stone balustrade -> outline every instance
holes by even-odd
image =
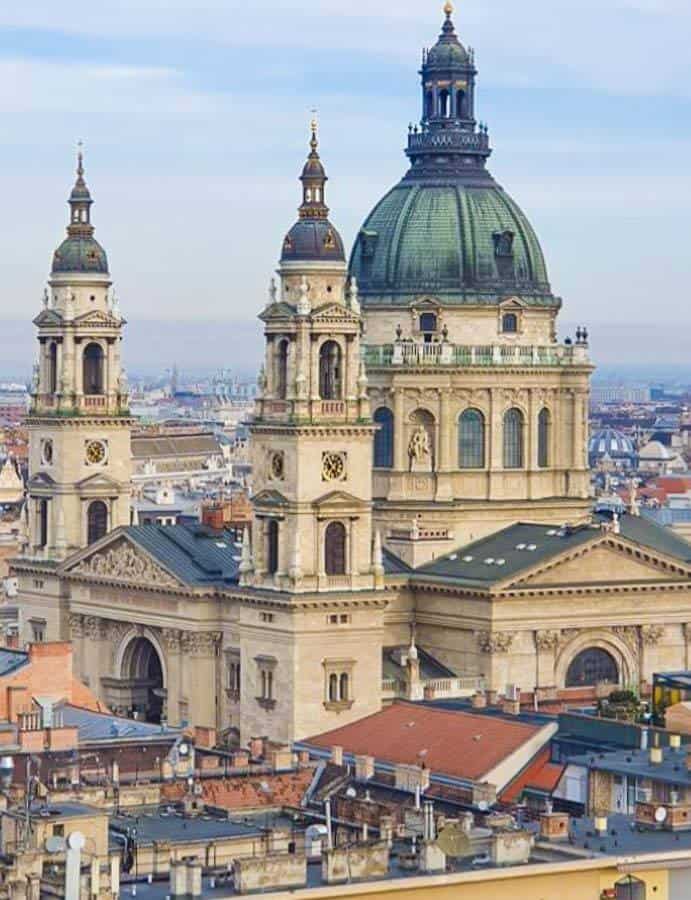
[[[572,344],[530,345],[508,344],[480,345],[460,345],[447,342],[427,343],[408,341],[397,341],[392,344],[376,345],[366,345],[363,350],[363,357],[367,367],[417,367],[438,366],[471,367],[553,367],[589,364],[587,343]]]

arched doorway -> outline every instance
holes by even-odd
[[[164,705],[165,689],[162,662],[156,647],[148,638],[139,635],[129,642],[123,654],[121,668],[121,678],[130,683],[132,707],[131,713],[136,713],[138,718],[157,723],[161,721]]]
[[[579,653],[570,664],[566,675],[565,684],[566,688],[581,687],[593,687],[600,683],[619,684],[619,670],[616,662],[612,655],[602,648],[596,647],[590,647]]]

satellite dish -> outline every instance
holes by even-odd
[[[352,787],[348,787],[346,791],[346,795],[348,798],[353,799],[357,797],[357,793],[356,789]]]
[[[46,852],[51,853],[51,854],[64,852],[65,848],[65,841],[62,836],[52,835],[46,839],[45,846]]]
[[[477,805],[478,809],[483,812],[484,812],[488,811],[489,807],[488,801],[482,800],[477,803]]]
[[[70,834],[67,839],[67,843],[70,849],[75,850],[80,850],[84,848],[86,840],[83,834],[79,831],[75,831]]]
[[[668,812],[666,808],[662,806],[656,808],[654,815],[655,821],[660,824],[664,823],[667,817]]]

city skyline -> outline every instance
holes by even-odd
[[[302,158],[311,106],[318,107],[334,218],[349,248],[373,202],[405,172],[404,133],[418,112],[418,89],[412,76],[422,34],[430,45],[438,32],[439,4],[369,4],[366,12],[324,4],[324,16],[310,17],[307,3],[273,4],[259,12],[213,1],[198,15],[181,8],[163,22],[151,3],[125,5],[117,17],[102,9],[84,19],[77,4],[67,3],[58,19],[46,3],[0,12],[0,65],[13,88],[0,97],[8,125],[0,179],[14,221],[7,237],[7,301],[0,316],[16,320],[18,308],[37,312],[51,253],[64,228],[76,139],[84,138],[97,235],[106,244],[132,340],[141,321],[180,322],[180,343],[190,320],[241,322],[238,350],[244,350],[276,263],[282,235],[300,197],[295,173]],[[462,3],[456,16],[461,37],[476,48],[479,73],[479,118],[488,122],[495,151],[489,168],[532,218],[543,243],[553,290],[565,300],[569,320],[590,325],[595,359],[610,364],[638,358],[654,332],[670,364],[685,359],[677,325],[689,316],[675,299],[691,273],[685,247],[685,215],[691,184],[682,166],[689,139],[686,61],[681,35],[689,14],[680,3],[603,5],[585,4],[560,5],[559,12],[535,0],[515,10],[503,2],[488,10]],[[650,134],[641,132],[643,106],[655,108]],[[638,59],[655,58],[641,79]],[[617,348],[615,322],[627,323]],[[508,37],[521,33],[520,48]]]

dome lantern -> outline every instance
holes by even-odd
[[[329,209],[325,202],[325,188],[328,178],[318,151],[319,146],[316,119],[312,119],[311,126],[310,151],[300,177],[303,192],[302,203],[299,209],[299,218],[284,239],[281,257],[281,262],[345,262],[345,252],[341,236],[328,219]]]
[[[67,238],[56,250],[53,257],[52,274],[91,273],[108,275],[108,266],[106,253],[94,237],[94,227],[91,222],[91,208],[93,201],[84,177],[83,150],[80,142],[77,160],[76,180],[69,197],[70,219],[67,228]]]

